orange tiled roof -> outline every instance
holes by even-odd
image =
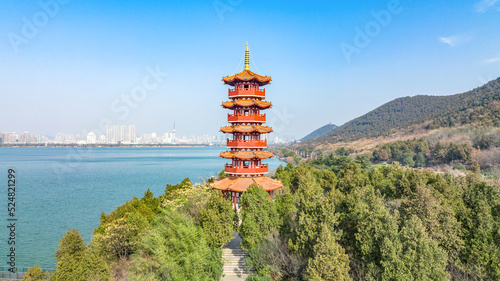
[[[226,84],[233,86],[238,82],[255,82],[259,84],[261,86],[265,85],[270,84],[271,80],[271,76],[263,76],[255,73],[247,69],[246,69],[241,72],[231,76],[227,76],[222,78],[222,81]]]
[[[265,191],[270,191],[278,189],[283,188],[283,184],[280,181],[272,179],[268,177],[263,176],[251,177],[241,177],[229,176],[214,183],[213,188],[225,191],[245,192],[250,185],[256,184],[262,187]]]
[[[227,101],[223,103],[222,104],[223,107],[231,109],[232,108],[236,106],[247,107],[256,106],[260,108],[270,108],[273,104],[270,102],[258,100],[235,100],[233,101]]]
[[[272,158],[274,154],[268,151],[225,151],[227,152],[223,152],[219,155],[223,158],[230,159],[235,158],[243,160],[256,159],[263,159]]]
[[[257,132],[262,134],[265,133],[269,133],[273,131],[271,127],[264,126],[258,125],[236,125],[234,126],[229,126],[223,127],[219,130],[224,133],[232,133],[236,132],[243,133],[248,133]]]

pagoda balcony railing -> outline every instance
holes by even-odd
[[[227,146],[230,147],[246,147],[244,148],[250,147],[254,147],[263,148],[267,146],[267,140],[233,140],[227,139]]]
[[[265,122],[266,120],[266,114],[251,114],[247,115],[239,114],[228,114],[228,122]]]
[[[244,89],[228,89],[228,95],[229,97],[244,96],[253,96],[265,98],[265,89],[246,89],[242,88]]]
[[[226,173],[235,174],[260,174],[267,173],[268,171],[268,164],[264,164],[259,166],[234,166],[230,164],[226,164],[225,167],[225,171]]]

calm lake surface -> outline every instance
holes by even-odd
[[[7,191],[8,169],[15,169],[16,179],[16,267],[31,267],[36,264],[44,268],[56,268],[54,253],[57,249],[59,240],[65,235],[67,229],[79,229],[87,243],[90,241],[93,229],[98,225],[101,212],[109,213],[133,197],[142,197],[148,188],[157,196],[164,192],[166,184],[177,184],[187,177],[193,182],[201,182],[201,178],[205,179],[215,175],[222,170],[226,160],[218,157],[220,152],[226,150],[225,147],[194,147],[185,148],[179,147],[157,148],[42,148],[0,148],[0,176],[3,192],[0,193],[0,238],[0,264],[6,267],[9,232],[7,228]],[[276,168],[282,163],[275,158],[268,161],[271,170]]]

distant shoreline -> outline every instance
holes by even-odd
[[[60,147],[83,148],[111,148],[109,147],[118,148],[131,148],[129,147],[137,148],[144,147],[148,148],[153,147],[226,147],[222,145],[195,144],[133,144],[127,145],[119,144],[121,145],[115,144],[97,144],[93,145],[91,144],[87,145],[71,144],[42,144],[36,143],[38,144],[0,144],[0,148],[11,148],[16,147],[14,148],[43,147]]]

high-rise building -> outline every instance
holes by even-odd
[[[129,138],[128,140],[133,143],[137,142],[136,141],[135,126],[136,125],[129,125]]]
[[[121,126],[120,137],[120,141],[127,141],[126,128],[126,126],[124,125]]]
[[[118,125],[114,125],[113,130],[113,142],[118,142],[119,140],[119,127]]]
[[[174,120],[173,127],[172,140],[172,144],[175,144],[176,142],[176,134],[175,136],[176,132],[175,126],[175,122]]]
[[[269,193],[269,200],[272,192],[283,187],[282,182],[263,176],[268,173],[268,164],[262,164],[261,160],[273,157],[272,153],[265,150],[268,142],[261,135],[273,132],[272,128],[264,125],[267,116],[260,111],[272,107],[271,102],[265,101],[265,89],[259,88],[271,83],[271,77],[257,74],[249,70],[249,52],[247,43],[245,54],[245,67],[243,71],[234,75],[223,77],[224,84],[234,87],[228,89],[228,96],[230,100],[221,104],[225,108],[233,111],[228,116],[229,126],[221,128],[221,132],[230,134],[231,138],[227,140],[227,145],[230,150],[221,153],[220,157],[231,160],[230,164],[225,165],[225,171],[229,176],[213,184],[214,188],[220,190],[230,198],[234,208],[239,208],[239,199],[251,184],[257,184]]]
[[[97,137],[95,133],[91,131],[91,132],[88,133],[86,139],[87,137],[87,144],[95,144],[97,139]]]
[[[112,134],[113,130],[112,125],[107,125],[107,132],[106,139],[107,143],[109,143],[113,142],[113,132]]]

